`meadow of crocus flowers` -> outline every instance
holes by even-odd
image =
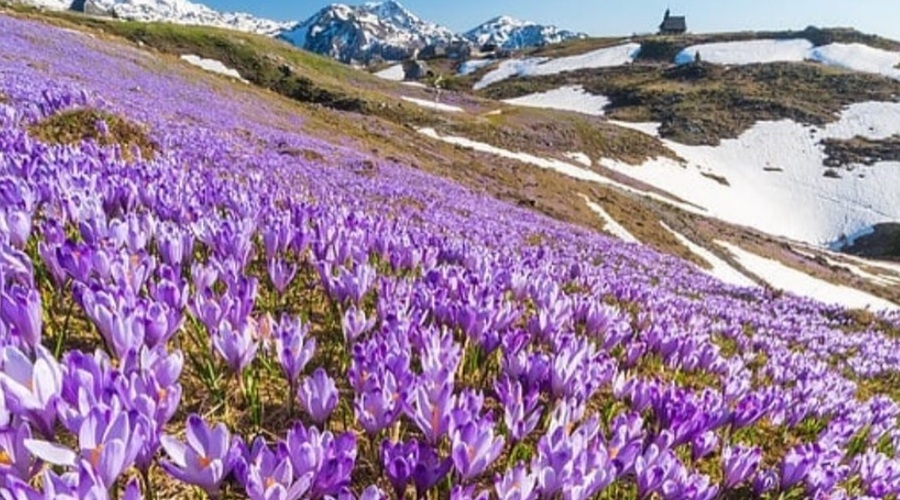
[[[5,499],[70,498],[468,498],[815,498],[897,497],[900,481],[897,391],[900,318],[872,315],[860,323],[839,309],[770,291],[727,287],[677,259],[616,241],[474,194],[450,182],[303,135],[302,117],[232,85],[172,70],[143,52],[32,22],[0,16],[0,497]],[[90,108],[145,126],[154,146],[149,152],[92,139],[62,146],[35,139],[47,121]],[[115,134],[103,119],[89,135],[102,138]]]

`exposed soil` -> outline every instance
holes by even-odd
[[[831,167],[845,167],[853,165],[862,165],[871,166],[879,162],[888,161],[900,161],[900,134],[884,139],[871,139],[858,136],[852,139],[825,139],[821,141],[825,148],[826,157],[825,165]]]

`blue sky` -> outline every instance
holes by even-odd
[[[400,0],[404,5],[422,17],[458,31],[466,30],[494,16],[502,14],[589,33],[593,35],[624,35],[655,30],[663,11],[668,5],[674,13],[687,15],[690,30],[696,32],[729,31],[747,29],[803,28],[809,25],[826,26],[852,26],[866,32],[876,33],[900,39],[900,0],[628,0]],[[331,1],[244,0],[198,0],[218,10],[238,10],[281,20],[303,20]]]

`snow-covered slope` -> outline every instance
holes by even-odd
[[[394,0],[381,3],[368,3],[358,6],[335,4],[326,7],[299,25],[279,35],[283,39],[301,48],[333,57],[345,62],[356,61],[369,61],[377,56],[387,60],[401,60],[409,56],[414,49],[437,43],[450,43],[459,38],[449,29],[421,19]]]
[[[740,65],[746,64],[782,62],[799,62],[805,60],[813,47],[812,43],[805,39],[773,40],[757,40],[725,42],[696,45],[686,48],[677,55],[675,62],[680,65],[695,61],[697,52],[703,61],[718,64]]]
[[[19,0],[19,3],[21,3],[43,8],[47,9],[60,11],[63,10],[68,10],[72,4],[72,0]]]
[[[840,170],[840,178],[826,177],[824,163],[826,156],[820,141],[826,138],[846,139],[861,136],[873,139],[882,139],[900,132],[900,103],[870,103],[855,104],[844,110],[839,121],[821,128],[805,126],[789,120],[759,123],[736,139],[723,141],[719,146],[688,146],[669,141],[663,143],[687,161],[685,165],[666,159],[654,159],[638,167],[601,159],[602,165],[705,208],[710,215],[726,221],[755,228],[764,232],[818,245],[825,245],[878,223],[900,220],[900,162],[881,162],[869,167],[858,166],[852,171]]]
[[[810,55],[810,59],[832,66],[840,67],[856,71],[880,74],[892,78],[900,80],[900,68],[896,67],[900,64],[900,53],[876,48],[861,44],[831,44],[813,49]]]
[[[711,266],[711,269],[703,269],[701,270],[719,279],[724,282],[739,286],[749,287],[756,286],[756,283],[736,269],[727,262],[709,250],[695,243],[683,235],[679,233],[664,223],[660,222],[661,227],[674,236],[679,242],[705,261]]]
[[[849,287],[836,285],[819,279],[785,265],[777,261],[756,255],[728,242],[718,241],[716,243],[729,251],[743,267],[758,276],[771,286],[800,296],[809,297],[830,304],[835,304],[851,308],[870,308],[874,310],[897,311],[900,306],[891,302],[861,291]]]
[[[397,81],[399,82],[405,80],[405,72],[402,64],[395,64],[391,66],[373,74],[380,78],[391,81]]]
[[[532,94],[504,101],[510,104],[522,106],[571,111],[598,116],[604,115],[604,108],[611,102],[607,97],[590,94],[581,85],[567,86],[545,92]]]
[[[551,25],[541,25],[533,22],[523,21],[506,16],[500,16],[490,20],[463,34],[464,38],[479,46],[487,44],[493,44],[501,48],[513,50],[531,47],[538,47],[577,38],[583,38],[588,35],[560,29]]]
[[[180,58],[190,64],[201,68],[208,71],[230,77],[248,83],[240,74],[237,70],[228,67],[218,60],[204,58],[194,55],[187,54],[189,55],[182,55]]]
[[[619,66],[632,63],[640,50],[640,44],[634,43],[627,43],[615,46],[603,48],[583,54],[552,59],[543,57],[531,58],[513,59],[502,62],[496,69],[486,74],[474,87],[477,90],[512,77],[551,75],[573,70]]]
[[[900,71],[897,67],[900,62],[900,53],[876,48],[861,44],[847,44],[837,43],[816,47],[807,39],[766,40],[737,41],[696,45],[686,48],[676,56],[675,63],[686,64],[694,61],[698,52],[703,61],[718,64],[737,65],[761,63],[814,61],[831,66],[839,67],[856,71],[879,74],[900,80]]]

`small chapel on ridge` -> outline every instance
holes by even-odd
[[[670,10],[666,9],[663,21],[660,25],[659,30],[659,35],[681,35],[686,33],[687,29],[686,20],[686,16],[672,16]]]

